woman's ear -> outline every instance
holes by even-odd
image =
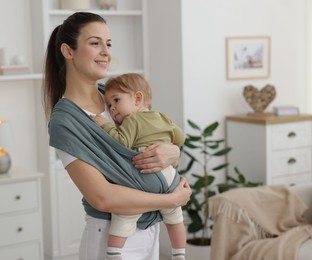
[[[72,57],[72,50],[69,46],[68,44],[64,43],[62,43],[60,49],[61,49],[61,53],[62,53],[65,59],[71,59]]]

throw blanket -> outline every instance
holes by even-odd
[[[98,169],[110,182],[133,188],[155,193],[166,193],[170,192],[176,187],[179,182],[179,177],[177,173],[171,186],[168,187],[166,180],[161,172],[150,174],[141,174],[139,170],[132,166],[132,157],[138,153],[119,144],[96,124],[84,111],[68,99],[64,98],[58,102],[54,108],[49,124],[50,146],[60,149],[82,160]],[[160,213],[156,211],[146,213],[142,215],[138,222],[138,227],[144,229],[162,220]],[[83,203],[86,213],[94,217],[99,218],[110,219],[110,214],[98,211],[94,208],[83,198]]]
[[[311,236],[311,225],[307,224],[303,215],[308,208],[298,195],[289,190],[287,186],[281,185],[252,188],[245,188],[235,189],[212,197],[209,201],[209,211],[214,221],[212,235],[211,256],[211,260],[296,260],[299,247],[303,242]]]

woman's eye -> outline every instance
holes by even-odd
[[[107,43],[107,47],[111,48],[112,47],[112,43]]]

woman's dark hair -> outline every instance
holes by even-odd
[[[46,117],[49,118],[53,108],[59,99],[61,98],[65,91],[66,83],[66,71],[65,60],[60,50],[62,43],[65,43],[73,49],[77,49],[77,39],[80,33],[81,29],[86,25],[93,22],[101,22],[107,24],[104,18],[96,14],[88,12],[76,12],[70,16],[60,25],[55,28],[52,33],[49,40],[46,53],[45,70],[45,76],[43,90],[43,99]]]

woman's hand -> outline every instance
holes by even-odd
[[[152,173],[158,171],[167,167],[171,165],[176,167],[180,154],[180,150],[176,145],[161,143],[159,144],[155,144],[151,145],[145,149],[138,155],[133,158],[133,165],[137,168],[141,169],[141,173]]]
[[[191,189],[188,183],[184,177],[182,176],[180,176],[180,182],[179,184],[172,193],[173,194],[176,196],[177,207],[186,205],[189,200],[192,193]]]

